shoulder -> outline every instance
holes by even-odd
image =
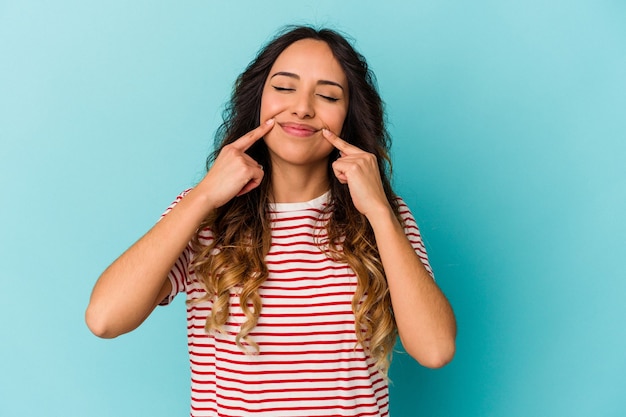
[[[402,220],[406,223],[408,221],[415,223],[415,219],[413,214],[411,210],[405,200],[401,196],[396,196],[395,203],[397,204],[398,214]]]

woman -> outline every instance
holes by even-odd
[[[190,361],[192,370],[192,416],[235,416],[388,415],[387,373],[391,352],[398,333],[406,351],[425,367],[441,367],[451,360],[455,349],[455,322],[451,307],[434,282],[418,229],[406,205],[393,193],[388,180],[388,141],[381,102],[365,60],[335,31],[298,27],[285,31],[268,44],[238,79],[218,137],[219,145],[208,162],[208,173],[196,186],[180,195],[158,223],[105,271],[96,284],[85,316],[89,327],[97,336],[111,338],[135,329],[158,304],[167,304],[181,290],[187,294]]]

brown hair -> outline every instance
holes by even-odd
[[[253,190],[230,201],[215,211],[204,220],[192,242],[196,253],[193,269],[204,280],[208,299],[214,300],[212,311],[206,322],[206,331],[220,330],[229,317],[230,290],[240,286],[240,304],[246,318],[236,338],[237,345],[246,350],[244,344],[258,350],[258,346],[248,335],[256,325],[262,306],[258,290],[269,274],[264,261],[271,244],[270,218],[267,210],[269,201],[271,181],[271,163],[266,145],[263,141],[258,141],[246,152],[264,167],[265,175],[261,184]],[[230,100],[223,114],[223,122],[216,135],[215,150],[207,160],[207,170],[224,146],[236,140],[260,124],[260,107],[263,87],[273,63],[288,46],[299,40],[312,39],[327,43],[346,75],[349,93],[349,107],[340,136],[348,142],[376,156],[385,194],[399,219],[397,201],[389,182],[391,166],[388,154],[390,139],[385,127],[383,104],[377,91],[375,79],[365,60],[342,35],[332,30],[300,26],[287,28],[265,46],[237,79]],[[382,372],[386,374],[397,333],[388,287],[372,229],[367,219],[355,208],[346,185],[340,183],[333,174],[331,164],[338,155],[336,149],[329,159],[328,172],[330,186],[329,217],[326,229],[328,235],[326,253],[337,261],[348,263],[357,276],[358,282],[352,305],[356,322],[355,328],[357,340],[374,359]],[[210,228],[215,238],[207,247],[199,241],[200,230]]]

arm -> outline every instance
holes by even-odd
[[[112,338],[133,330],[141,324],[161,301],[171,292],[171,286],[167,275],[204,218],[213,210],[221,206],[236,196],[244,194],[259,185],[263,177],[263,171],[256,162],[244,152],[273,127],[273,119],[270,120],[229,145],[225,146],[204,179],[179,202],[168,214],[106,269],[95,284],[85,316],[87,324],[91,331],[99,337]]]
[[[155,308],[171,291],[171,285],[167,276],[173,265],[188,243],[201,221],[211,208],[211,203],[198,191],[192,190],[168,214],[106,269],[95,284],[85,316],[87,324],[91,331],[99,337],[111,338],[133,330],[141,324]]]
[[[405,234],[403,229],[391,209],[381,207],[381,211],[372,211],[368,218],[373,228],[387,279],[399,335],[403,345],[407,352],[424,366],[435,368],[441,367],[451,361],[455,351],[456,324],[451,306],[422,263]]]
[[[348,185],[352,199],[357,209],[368,218],[374,232],[378,248],[386,275],[398,330],[403,346],[410,355],[424,366],[436,368],[443,366],[452,359],[455,349],[456,324],[453,312],[446,298],[426,270],[405,234],[385,196],[375,156],[347,143],[326,129],[323,134],[341,153],[341,157],[333,163],[333,170],[339,181]]]

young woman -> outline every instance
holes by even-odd
[[[393,193],[389,180],[388,138],[381,101],[365,61],[342,36],[333,31],[296,26],[272,40],[238,78],[218,136],[218,147],[208,162],[208,174],[192,189],[181,193],[159,222],[107,269],[97,281],[86,314],[87,325],[97,336],[111,338],[135,329],[158,304],[168,304],[179,291],[187,296],[189,348],[192,376],[191,415],[196,416],[387,416],[389,406],[386,374],[397,334],[407,352],[425,367],[442,367],[454,357],[456,324],[450,305],[434,281],[416,223],[404,202]]]

